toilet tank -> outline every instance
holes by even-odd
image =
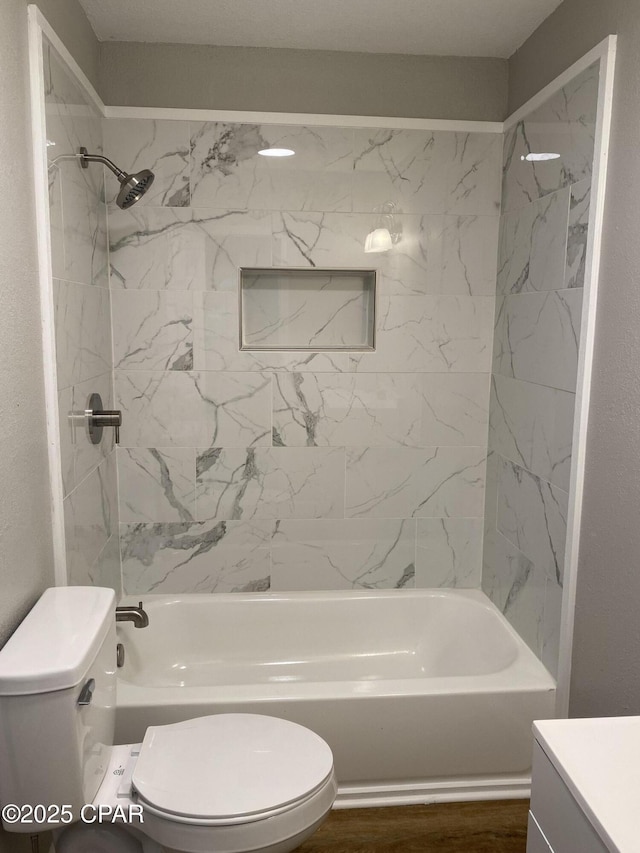
[[[22,805],[70,805],[77,820],[82,806],[92,801],[105,774],[113,743],[116,703],[116,664],[115,595],[113,590],[93,587],[59,587],[47,589],[0,651],[0,803]],[[6,830],[19,832],[34,832],[33,823],[4,824]],[[59,818],[37,823],[39,829],[60,827]]]

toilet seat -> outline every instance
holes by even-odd
[[[132,787],[135,797],[148,813],[168,821],[204,827],[243,825],[276,816],[301,807],[333,783],[333,758],[330,748],[318,735],[292,722],[268,716],[248,714],[220,714],[147,729],[132,775]]]

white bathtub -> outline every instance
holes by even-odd
[[[117,629],[127,655],[118,681],[117,743],[141,741],[146,727],[213,713],[243,711],[269,714],[298,722],[318,732],[332,747],[340,787],[339,806],[527,796],[532,750],[531,722],[554,716],[555,681],[487,598],[481,592],[428,590],[224,595],[143,596],[151,624],[143,630],[121,622]]]

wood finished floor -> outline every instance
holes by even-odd
[[[525,853],[529,801],[506,801],[459,803],[332,811],[328,819],[313,836],[297,849],[297,853],[423,853]]]

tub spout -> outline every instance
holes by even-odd
[[[143,608],[142,600],[140,601],[138,606],[126,606],[116,607],[116,622],[126,621],[130,621],[134,623],[134,627],[139,628],[147,627],[149,624],[149,620],[148,615]]]

